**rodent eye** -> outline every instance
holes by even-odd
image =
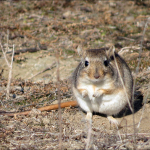
[[[87,61],[85,61],[85,66],[86,68],[89,64],[89,62]]]
[[[111,56],[110,59],[113,60],[114,60],[114,56]]]
[[[105,59],[104,64],[106,67],[109,65],[109,61],[107,60],[106,61]]]

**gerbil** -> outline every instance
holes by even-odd
[[[92,49],[84,51],[80,50],[78,50],[78,52],[81,57],[81,61],[75,70],[73,74],[72,82],[72,87],[74,95],[76,98],[79,105],[83,110],[87,112],[86,119],[92,119],[92,112],[97,112],[102,113],[107,115],[107,117],[111,123],[118,124],[117,120],[112,117],[112,115],[118,114],[121,110],[125,108],[125,107],[132,98],[133,79],[129,68],[125,61],[123,59],[118,53],[113,50],[115,49],[113,46],[110,48]]]

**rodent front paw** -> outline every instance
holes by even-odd
[[[87,90],[83,90],[82,92],[82,96],[84,99],[87,95],[88,97],[88,93]]]
[[[96,98],[101,96],[103,94],[102,91],[98,90],[100,91],[96,91],[93,95],[93,97],[97,97]]]

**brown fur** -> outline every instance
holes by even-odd
[[[103,81],[105,79],[110,79],[110,82],[113,82],[111,86],[112,86],[111,90],[110,91],[104,90],[104,94],[105,92],[107,94],[117,90],[118,89],[122,89],[123,87],[117,68],[116,63],[117,61],[117,63],[119,70],[120,73],[128,95],[130,100],[131,100],[132,90],[132,78],[130,70],[125,61],[115,52],[113,52],[113,48],[112,47],[110,48],[92,49],[84,51],[85,52],[80,52],[80,56],[81,54],[82,60],[79,65],[75,71],[73,75],[73,86],[78,89],[79,85],[79,82],[87,77],[92,80],[94,80],[96,76],[97,77]],[[88,60],[89,64],[87,67],[84,64],[86,60],[87,62]],[[108,66],[106,66],[104,65],[104,61],[108,61]]]

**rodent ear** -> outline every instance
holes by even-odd
[[[106,54],[108,57],[109,59],[112,55],[113,57],[115,53],[115,48],[116,47],[112,46],[107,50],[106,49]]]
[[[78,45],[77,50],[78,53],[81,57],[82,55],[82,49],[80,45]]]
[[[80,45],[77,47],[77,51],[79,55],[80,56],[84,56],[85,52],[86,51],[83,51],[81,46]]]

